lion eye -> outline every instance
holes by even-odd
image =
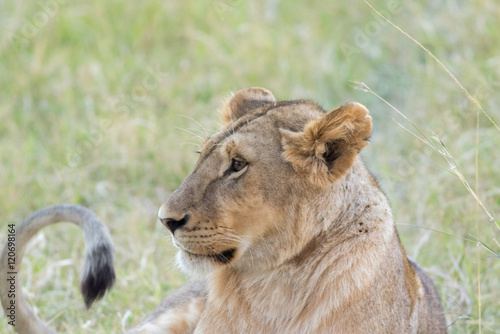
[[[247,164],[246,162],[241,160],[235,159],[233,157],[231,167],[231,171],[236,172],[238,172],[242,170]]]

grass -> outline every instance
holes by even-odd
[[[60,202],[79,203],[89,206],[109,225],[116,248],[117,284],[111,293],[86,312],[77,289],[84,244],[79,229],[66,225],[48,227],[33,240],[24,260],[21,275],[23,288],[31,304],[37,307],[39,315],[61,333],[114,333],[138,323],[170,291],[187,281],[173,265],[174,250],[167,232],[155,221],[158,207],[185,177],[195,162],[198,137],[177,128],[182,128],[204,137],[202,128],[218,129],[216,109],[227,92],[250,86],[265,86],[279,99],[310,98],[329,109],[348,101],[358,101],[369,107],[375,123],[371,144],[361,155],[388,195],[406,250],[431,274],[442,296],[451,333],[500,333],[500,259],[492,255],[500,253],[500,232],[441,155],[399,126],[392,118],[414,132],[409,123],[376,96],[353,88],[353,81],[361,81],[403,113],[426,135],[440,138],[481,203],[498,219],[500,210],[499,131],[432,57],[373,11],[361,0],[349,4],[319,1],[298,2],[223,0],[190,2],[158,1],[132,2],[67,1],[53,2],[0,2],[0,101],[0,208],[5,226],[0,229],[0,240],[4,241],[8,223],[16,223],[36,209]],[[497,50],[500,43],[500,5],[493,0],[401,3],[376,1],[369,2],[436,56],[481,105],[496,124],[500,124],[500,57]],[[13,333],[2,316],[0,332]]]

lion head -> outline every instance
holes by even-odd
[[[277,102],[271,92],[262,88],[249,88],[237,92],[222,110],[226,128],[209,138],[202,144],[200,157],[193,170],[160,208],[159,219],[172,232],[174,244],[179,248],[177,259],[182,269],[195,274],[204,274],[227,266],[239,270],[260,270],[278,265],[298,254],[325,225],[326,218],[336,214],[335,200],[325,194],[341,194],[340,182],[356,162],[358,153],[366,144],[371,131],[371,119],[366,108],[358,103],[349,103],[329,112],[325,111],[315,103],[301,100]],[[338,202],[343,199],[338,195]]]

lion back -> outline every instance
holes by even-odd
[[[441,302],[438,292],[432,281],[422,269],[413,261],[410,258],[409,261],[415,270],[422,284],[423,290],[423,295],[419,298],[418,315],[418,334],[431,334],[429,333],[438,334],[447,333],[447,326],[443,308]]]

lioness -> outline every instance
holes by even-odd
[[[431,281],[415,263],[408,259],[399,239],[387,200],[375,180],[365,168],[357,153],[368,144],[372,124],[367,108],[357,103],[348,103],[326,114],[316,103],[301,100],[278,102],[268,90],[261,88],[249,88],[236,93],[223,109],[226,128],[203,143],[199,160],[193,170],[159,210],[159,219],[171,231],[174,243],[179,249],[177,260],[180,268],[202,279],[192,282],[169,297],[132,333],[347,333],[446,333],[446,324],[440,299]]]

